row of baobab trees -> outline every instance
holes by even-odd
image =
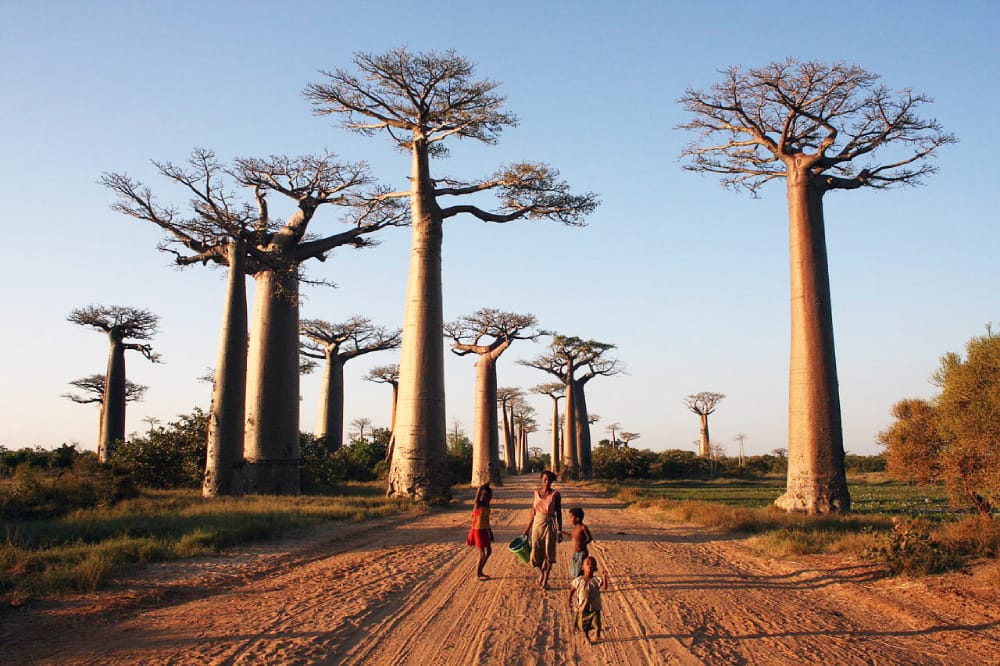
[[[366,136],[381,135],[410,158],[407,189],[395,190],[376,184],[363,163],[341,163],[331,154],[298,158],[239,159],[223,168],[209,151],[195,151],[188,168],[158,163],[161,174],[188,190],[191,204],[184,210],[158,204],[148,188],[123,174],[106,174],[103,181],[118,197],[117,210],[160,226],[168,236],[161,249],[175,253],[179,265],[214,263],[228,267],[230,276],[210,424],[209,452],[221,461],[218,476],[206,480],[209,494],[232,492],[231,464],[241,450],[253,491],[275,493],[297,493],[298,381],[298,287],[306,261],[326,258],[336,246],[371,246],[371,235],[387,226],[410,225],[412,243],[403,328],[394,448],[386,492],[422,500],[443,500],[451,495],[446,465],[441,254],[443,221],[470,217],[490,224],[543,218],[578,227],[599,203],[594,193],[573,194],[554,168],[533,161],[507,165],[482,178],[466,180],[437,174],[433,160],[447,154],[447,144],[462,138],[494,145],[505,128],[517,125],[494,81],[476,78],[474,64],[452,52],[412,53],[402,47],[383,54],[356,54],[353,68],[322,72],[322,80],[305,88],[316,115],[339,118],[341,127]],[[927,160],[956,139],[936,121],[915,114],[930,99],[909,90],[893,93],[862,67],[841,62],[829,64],[789,59],[754,69],[729,68],[709,90],[688,88],[678,101],[691,118],[679,126],[697,137],[682,151],[686,170],[720,175],[725,185],[757,194],[771,180],[785,180],[789,208],[791,303],[787,489],[775,503],[786,510],[820,513],[847,511],[851,504],[846,482],[822,198],[831,192],[918,184],[936,169]],[[316,237],[305,233],[319,208],[341,209],[350,230]],[[283,223],[268,215],[269,194],[290,200],[295,212]],[[245,277],[256,280],[254,312],[247,350]],[[565,448],[583,466],[586,449],[575,446],[581,435],[567,428]],[[486,193],[496,194],[496,206],[488,209],[471,202]],[[249,205],[233,194],[228,183],[253,197]],[[575,414],[574,395],[566,393],[566,413]],[[569,348],[583,341],[566,338]]]

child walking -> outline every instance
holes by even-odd
[[[582,570],[582,575],[572,581],[569,596],[570,608],[575,611],[575,627],[584,632],[588,642],[592,644],[600,640],[602,627],[601,616],[602,607],[601,600],[601,591],[607,588],[608,581],[607,576],[597,578],[597,565],[595,557],[589,556],[583,561]],[[596,629],[596,637],[592,639],[590,633]]]
[[[572,541],[573,551],[569,565],[569,576],[572,581],[581,575],[583,562],[589,555],[588,545],[594,540],[589,529],[584,523],[584,510],[578,506],[569,510],[573,527],[572,532],[568,533]]]
[[[493,539],[493,532],[490,526],[490,503],[493,492],[488,482],[478,488],[474,502],[474,508],[471,528],[467,540],[468,545],[475,546],[479,549],[479,553],[476,576],[480,580],[486,580],[490,578],[484,573],[483,569],[492,552],[491,543]]]

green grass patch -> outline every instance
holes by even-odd
[[[633,482],[608,486],[608,492],[627,503],[654,511],[665,519],[721,528],[727,531],[752,536],[748,543],[771,556],[787,556],[820,553],[846,553],[879,561],[895,574],[923,575],[958,568],[976,558],[997,558],[1000,551],[1000,521],[955,512],[949,508],[946,490],[940,486],[919,487],[887,479],[883,474],[871,473],[848,479],[853,511],[846,515],[813,516],[783,512],[773,507],[773,501],[784,492],[784,478]]]
[[[76,510],[58,518],[4,521],[0,544],[0,604],[18,604],[31,597],[70,591],[92,591],[128,566],[214,553],[237,544],[278,538],[326,521],[360,521],[407,512],[419,512],[426,509],[405,500],[385,498],[383,483],[345,483],[339,496],[258,496],[203,498],[195,491],[145,491],[138,497],[107,506]]]

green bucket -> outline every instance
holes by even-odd
[[[509,544],[509,548],[523,563],[528,563],[530,558],[531,546],[528,536],[520,535]]]

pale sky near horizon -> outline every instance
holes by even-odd
[[[179,272],[155,246],[161,235],[152,227],[109,210],[114,198],[97,183],[103,172],[125,172],[149,185],[165,202],[186,203],[151,167],[150,160],[183,162],[194,147],[214,149],[224,162],[238,156],[299,155],[331,149],[347,161],[367,160],[376,176],[395,188],[405,187],[409,161],[384,139],[353,136],[313,112],[301,92],[323,69],[350,68],[354,52],[453,50],[476,63],[479,76],[497,81],[520,125],[507,130],[496,147],[453,142],[451,158],[435,163],[435,173],[469,179],[490,173],[500,164],[530,159],[551,164],[578,191],[598,192],[603,204],[580,230],[536,221],[487,226],[470,218],[446,222],[444,248],[445,319],[450,320],[484,307],[534,313],[546,329],[615,344],[629,374],[588,384],[588,407],[602,418],[592,429],[595,443],[612,421],[642,436],[633,446],[695,450],[699,420],[682,405],[683,396],[704,390],[726,393],[710,423],[713,439],[735,454],[734,435],[745,432],[748,454],[785,447],[789,332],[788,226],[783,183],[771,183],[758,199],[723,189],[716,178],[682,171],[678,155],[691,136],[674,128],[688,118],[676,101],[687,87],[709,88],[731,64],[752,67],[787,58],[858,63],[893,89],[911,88],[936,100],[920,110],[960,138],[935,161],[941,171],[916,188],[831,193],[825,207],[845,446],[852,453],[878,453],[875,435],[890,423],[890,407],[901,398],[932,396],[930,377],[944,352],[958,351],[989,322],[1000,322],[1000,226],[996,221],[991,128],[1000,99],[998,82],[1000,3],[987,0],[813,3],[777,2],[421,2],[120,1],[0,0],[0,192],[7,251],[2,284],[5,323],[0,330],[0,447],[57,446],[65,441],[96,449],[97,409],[61,398],[71,380],[105,370],[107,343],[102,334],[66,322],[70,310],[93,303],[145,307],[162,317],[154,346],[166,363],[153,366],[134,353],[127,358],[129,379],[150,386],[145,401],[128,405],[128,432],[146,431],[145,417],[168,421],[210,401],[210,386],[196,379],[215,363],[224,273],[196,266]],[[384,233],[377,249],[337,251],[327,262],[308,265],[309,275],[337,282],[338,289],[306,287],[301,315],[336,322],[361,314],[389,327],[401,325],[410,231],[397,228]],[[361,417],[388,424],[390,389],[359,380],[371,367],[398,361],[398,351],[363,356],[347,364],[346,421]],[[472,427],[473,358],[446,357],[448,420]],[[514,362],[541,353],[544,343],[512,345],[499,362],[499,385],[531,387],[550,378]],[[316,418],[319,373],[302,378],[301,428],[311,432]],[[550,400],[534,397],[541,427],[529,444],[548,450]],[[340,228],[329,211],[312,224],[317,234]]]

